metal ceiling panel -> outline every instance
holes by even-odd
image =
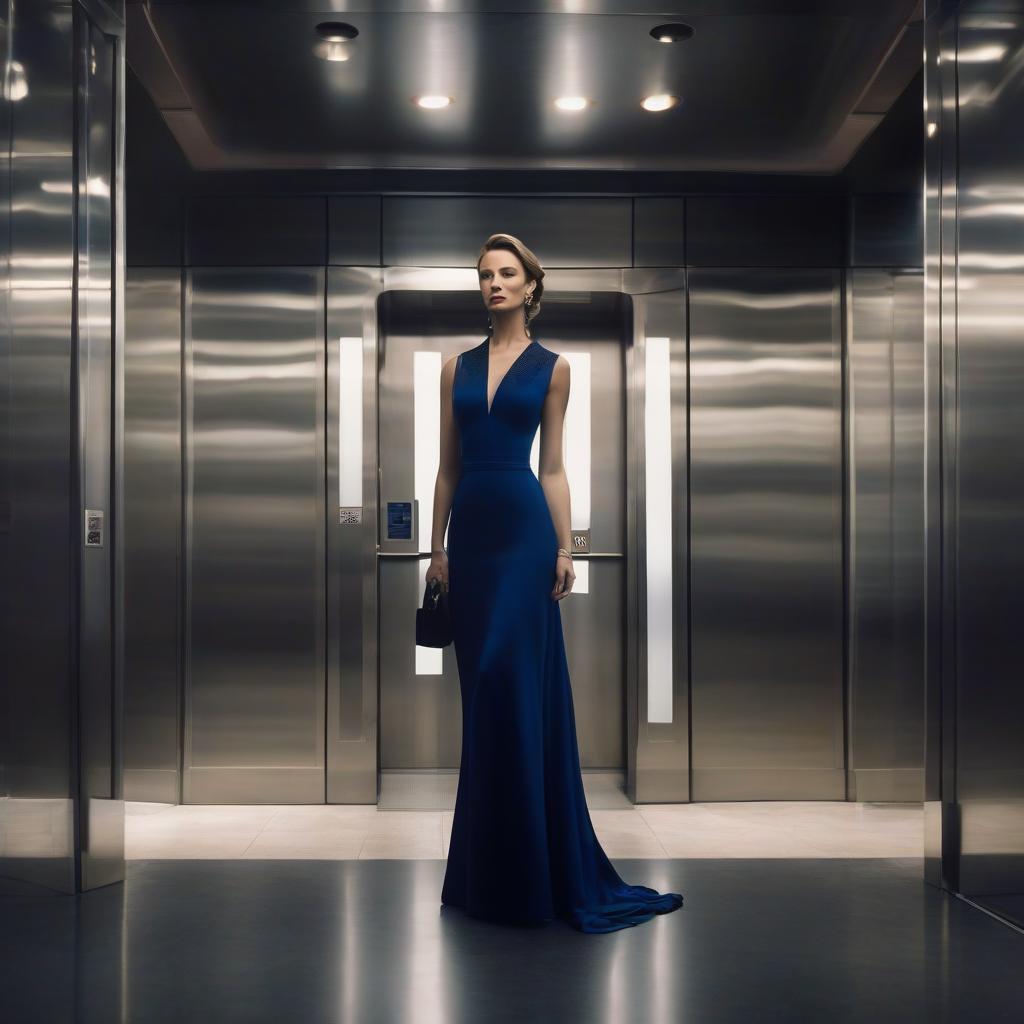
[[[670,4],[653,14],[640,3],[577,3],[567,15],[564,4],[520,3],[512,13],[493,3],[441,3],[321,4],[158,3],[129,6],[129,62],[157,101],[193,166],[210,169],[359,167],[659,169],[762,172],[831,173],[842,168],[880,118],[857,107],[875,82],[885,80],[877,95],[893,96],[920,66],[920,54],[898,44],[917,0],[864,3],[773,3]],[[345,62],[326,62],[313,54],[318,22],[343,15],[360,30]],[[649,30],[669,17],[685,18],[697,34],[687,42],[668,45],[653,40]],[[675,109],[653,114],[640,108],[642,96],[665,92],[682,97]],[[553,108],[555,96],[584,95],[592,101],[588,109],[569,115]],[[412,101],[424,92],[448,95],[454,101],[444,110],[423,110]]]

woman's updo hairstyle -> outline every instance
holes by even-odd
[[[525,321],[527,332],[529,332],[529,323],[540,313],[540,302],[543,292],[543,280],[545,272],[535,254],[519,239],[507,233],[497,233],[490,236],[481,248],[477,262],[477,267],[486,252],[493,250],[506,250],[514,253],[522,262],[527,278],[536,282],[531,303],[525,307]]]

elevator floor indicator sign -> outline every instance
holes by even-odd
[[[387,540],[412,540],[412,502],[406,501],[388,501],[387,506]]]

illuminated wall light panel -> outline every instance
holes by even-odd
[[[417,501],[419,524],[418,550],[430,553],[433,509],[433,492],[440,461],[440,379],[442,367],[442,352],[416,350],[413,354],[413,420],[414,496]],[[415,675],[441,675],[443,670],[443,649],[415,645]],[[431,561],[429,557],[419,559],[419,583],[417,598],[425,589],[425,575]]]
[[[672,479],[670,357],[668,337],[646,338],[645,349],[645,399],[644,422],[645,454],[645,517],[647,640],[647,721],[653,723],[671,723],[673,719],[672,551]]]
[[[363,407],[362,400],[363,378],[363,342],[361,337],[341,337],[338,344],[339,376],[338,472],[339,490],[338,506],[363,507],[362,481],[363,477]]]

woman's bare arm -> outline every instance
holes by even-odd
[[[432,553],[443,551],[445,534],[455,489],[460,473],[459,440],[452,407],[452,396],[455,367],[458,355],[449,359],[443,366],[440,378],[441,403],[440,418],[440,456],[434,491],[431,548]]]
[[[570,493],[563,460],[563,428],[570,387],[570,370],[568,362],[564,357],[559,356],[553,369],[548,392],[542,410],[538,477],[543,488],[557,536],[559,546],[571,551]]]

